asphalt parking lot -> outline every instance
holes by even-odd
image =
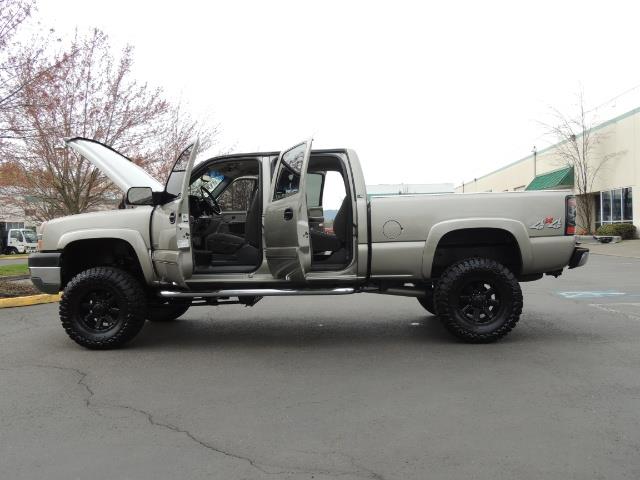
[[[493,345],[465,345],[452,340],[434,318],[422,310],[415,299],[365,294],[347,297],[265,299],[254,307],[195,307],[174,324],[147,324],[138,338],[125,350],[101,352],[86,351],[67,338],[57,320],[57,304],[0,310],[0,466],[3,478],[22,479],[155,479],[162,478],[257,479],[270,478],[303,479],[623,479],[640,478],[640,260],[594,255],[587,267],[523,286],[526,307],[519,325],[505,340]]]

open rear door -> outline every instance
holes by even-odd
[[[156,269],[163,281],[169,281],[183,287],[187,286],[185,280],[191,277],[193,272],[193,264],[191,242],[189,207],[189,190],[191,173],[198,151],[199,141],[197,140],[185,149],[177,159],[167,181],[165,191],[176,197],[171,200],[157,207],[153,215],[152,232],[154,249],[152,258]]]
[[[272,185],[271,198],[264,211],[264,224],[265,254],[270,271],[274,277],[295,281],[302,281],[311,264],[311,257],[306,192],[306,175],[312,144],[312,138],[282,152],[279,157],[274,174]]]

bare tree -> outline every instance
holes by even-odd
[[[87,36],[76,35],[70,45],[54,55],[47,64],[52,65],[32,80],[40,65],[30,61],[37,46],[25,48],[13,59],[19,82],[23,85],[20,94],[22,100],[16,108],[3,112],[3,116],[13,137],[11,154],[6,158],[22,172],[18,185],[30,199],[30,206],[35,209],[37,218],[43,220],[57,216],[85,212],[116,198],[118,194],[111,183],[86,160],[67,149],[59,148],[63,137],[82,136],[98,140],[117,149],[130,157],[145,158],[147,153],[155,151],[164,128],[169,106],[162,96],[162,91],[131,79],[132,49],[128,45],[115,59],[105,34],[96,29]]]
[[[554,147],[555,153],[561,163],[574,169],[574,187],[577,198],[577,226],[583,229],[589,234],[593,233],[594,203],[591,197],[594,184],[601,170],[610,159],[618,155],[618,152],[603,155],[599,153],[597,147],[604,139],[606,135],[595,130],[596,120],[593,110],[587,110],[585,106],[584,94],[581,90],[577,95],[576,111],[570,114],[564,114],[557,109],[551,108],[553,120],[551,124],[545,124],[556,143]]]
[[[150,174],[162,182],[166,181],[174,162],[193,138],[200,137],[200,150],[204,151],[217,145],[217,138],[219,134],[219,126],[207,118],[201,119],[195,119],[182,102],[170,106],[166,115],[161,129],[160,138],[152,152],[147,153],[145,158],[136,158],[135,161],[145,168]]]
[[[18,77],[13,60],[11,52],[16,46],[14,39],[20,28],[32,13],[35,4],[34,0],[0,0],[0,112],[6,112],[15,107],[20,100],[20,93],[24,85]],[[0,148],[2,144],[2,140],[7,130],[6,124],[0,123]],[[33,49],[31,54],[38,54]],[[34,61],[27,57],[26,61]]]

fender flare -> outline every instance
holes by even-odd
[[[513,235],[518,245],[520,251],[522,263],[522,271],[525,273],[533,262],[533,252],[528,233],[523,223],[516,220],[505,218],[468,218],[464,219],[459,219],[442,221],[434,225],[428,233],[422,257],[422,270],[423,278],[430,278],[432,270],[433,261],[438,244],[444,235],[453,231],[474,228],[488,228],[502,230],[506,231]]]
[[[67,246],[73,242],[78,241],[100,239],[110,238],[122,240],[126,242],[132,247],[140,265],[144,276],[147,283],[151,283],[154,279],[155,275],[148,247],[143,237],[138,231],[130,229],[95,229],[89,229],[77,230],[65,233],[59,238],[57,245],[57,250],[61,251]]]

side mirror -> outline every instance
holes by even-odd
[[[153,194],[153,190],[149,187],[131,187],[127,192],[127,203],[131,205],[154,205]]]

